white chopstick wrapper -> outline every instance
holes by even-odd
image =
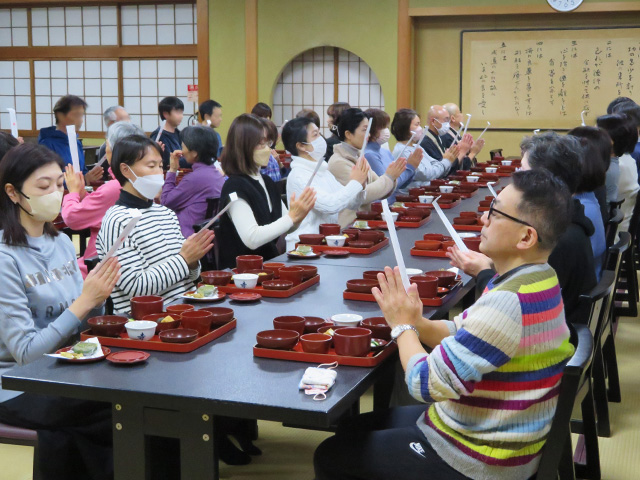
[[[540,131],[540,129],[537,129],[533,130],[534,135],[537,135]]]
[[[308,188],[311,184],[314,178],[319,170],[321,166],[324,161],[325,160],[321,159],[317,161],[317,164],[305,188]]]
[[[584,115],[586,112],[587,111],[582,111],[581,114],[581,126],[586,126],[585,119],[584,120]]]
[[[229,209],[233,202],[237,201],[238,200],[237,193],[233,192],[229,194],[230,201],[228,205],[226,206],[214,217],[202,228],[202,230],[206,230],[207,229],[219,218]]]
[[[373,119],[370,119],[366,132],[363,144],[361,151],[361,155],[364,156],[365,151],[368,141],[371,129],[373,123]]]
[[[11,108],[6,108],[9,113],[10,119],[11,133],[13,137],[17,139],[19,135],[18,134],[18,130],[16,113],[15,109]]]
[[[497,194],[493,187],[491,186],[496,182],[488,182],[487,185],[491,193],[494,197],[495,198],[497,198]]]
[[[142,215],[140,211],[136,209],[131,209],[132,217],[125,227],[120,235],[116,241],[111,248],[104,257],[95,268],[96,273],[108,259],[115,255],[117,251],[122,245],[140,219]]]
[[[466,122],[462,136],[463,138],[465,134],[466,134],[468,126],[470,122],[471,116],[473,115],[469,114],[466,114],[468,118],[467,117],[467,122]]]
[[[415,132],[412,132],[412,135],[407,143],[398,156],[393,159],[396,160],[402,157],[405,151],[409,146],[413,140],[416,134]]]
[[[487,127],[485,128],[477,139],[476,141],[480,139],[484,134],[490,126],[491,125],[489,121],[487,121]]]
[[[79,156],[77,144],[77,137],[75,129],[75,125],[69,125],[66,127],[69,143],[71,156],[72,160],[72,164],[75,172],[81,172],[79,161]]]
[[[457,232],[447,218],[435,199],[432,204],[437,213],[447,230],[459,249],[464,252],[468,252],[468,247],[464,243],[460,237]]]
[[[98,167],[102,165],[107,159],[106,153],[100,160],[101,161],[97,162],[95,166],[99,166]]]
[[[410,285],[409,278],[407,274],[403,257],[399,243],[395,226],[388,204],[387,199],[383,199],[381,202],[383,210],[382,216],[387,225],[389,236],[400,273],[405,290],[408,290]]]
[[[166,120],[163,120],[161,124],[160,125],[158,133],[155,139],[155,142],[158,143],[162,134],[163,131],[166,124]]]
[[[99,340],[95,337],[93,337],[83,341],[87,343],[92,343],[96,344],[98,348],[94,352],[94,353],[88,356],[83,356],[82,359],[100,358],[104,356]],[[59,354],[45,354],[45,356],[56,358],[61,358],[65,359],[67,358]]]

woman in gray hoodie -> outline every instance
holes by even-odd
[[[99,271],[90,273],[84,283],[77,264],[75,248],[67,236],[59,234],[51,222],[59,215],[63,194],[63,161],[57,154],[40,145],[24,144],[12,148],[0,161],[0,268],[3,286],[0,290],[0,375],[16,365],[24,365],[69,344],[73,336],[78,333],[82,322],[92,310],[102,307],[119,277],[120,266],[116,258],[108,260]],[[67,477],[103,479],[113,478],[110,404],[80,401],[3,390],[0,383],[0,422],[38,431],[40,465],[44,478],[58,479]]]

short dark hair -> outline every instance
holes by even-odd
[[[215,108],[222,108],[222,105],[214,100],[210,99],[205,101],[200,104],[198,109],[201,120],[204,120],[204,115],[212,115]]]
[[[340,116],[338,123],[338,136],[341,141],[345,141],[346,137],[345,135],[347,131],[351,132],[353,134],[364,119],[368,118],[366,114],[359,108],[351,108],[344,110]]]
[[[596,122],[598,126],[606,130],[610,136],[613,142],[613,149],[615,156],[619,157],[627,153],[632,153],[638,140],[638,133],[637,128],[632,120],[625,115],[619,114],[606,114],[598,117]]]
[[[528,161],[532,168],[544,168],[550,171],[554,175],[564,181],[568,188],[571,194],[575,193],[581,178],[582,173],[581,168],[582,160],[581,158],[583,150],[581,144],[575,137],[569,136],[561,136],[554,132],[546,132],[542,134],[524,138],[520,145],[523,154],[528,152]]]
[[[374,139],[378,137],[381,130],[389,126],[390,120],[390,116],[383,110],[374,108],[371,108],[365,111],[365,113],[370,119],[373,123],[370,132],[370,139]]]
[[[121,164],[125,164],[131,167],[137,162],[143,159],[149,149],[153,148],[162,156],[162,151],[157,143],[148,137],[139,135],[130,135],[120,139],[113,148],[111,164],[112,171],[121,186],[124,186],[128,180],[121,172]]]
[[[578,193],[587,192],[591,192],[605,184],[606,172],[610,165],[611,155],[612,149],[610,136],[605,130],[597,127],[587,126],[575,128],[568,132],[568,135],[578,138],[583,148],[582,163],[582,173],[581,180],[576,191]]]
[[[251,113],[259,117],[266,118],[271,118],[272,116],[272,110],[270,106],[265,103],[261,102],[259,102],[252,108]]]
[[[570,193],[565,183],[545,168],[532,170],[515,172],[512,177],[514,187],[522,194],[522,199],[516,207],[520,218],[533,226],[538,233],[538,243],[543,250],[550,251],[554,248],[558,241],[569,225],[573,206]]]
[[[296,118],[308,118],[319,128],[321,127],[321,123],[319,115],[312,109],[306,108],[300,111],[296,114]]]
[[[607,108],[607,114],[610,114],[615,113],[614,110],[617,105],[621,103],[628,102],[633,102],[632,98],[626,97],[617,97],[617,98],[610,102],[610,103]]]
[[[212,165],[216,157],[219,146],[217,136],[211,128],[200,125],[193,125],[185,128],[180,134],[182,142],[189,150],[197,153],[197,162],[207,165]]]
[[[28,246],[26,231],[20,222],[20,207],[12,202],[5,190],[7,184],[13,185],[16,190],[21,191],[25,182],[30,175],[39,168],[54,162],[60,167],[62,173],[65,164],[58,154],[43,146],[33,143],[26,143],[10,149],[0,162],[0,212],[0,227],[3,231],[3,240],[5,244],[12,246]],[[53,237],[57,236],[58,232],[51,222],[46,222],[44,229],[44,234]]]
[[[0,162],[5,154],[11,149],[19,144],[18,140],[8,133],[0,130]]]
[[[297,156],[299,153],[296,147],[297,143],[307,143],[308,133],[307,129],[309,124],[313,123],[311,119],[307,117],[299,117],[288,122],[284,125],[282,133],[282,141],[286,150],[292,154]]]
[[[53,111],[56,122],[56,124],[59,123],[57,116],[58,113],[65,115],[74,107],[81,107],[86,110],[88,104],[81,98],[77,96],[73,95],[67,95],[58,99],[54,106]]]
[[[400,109],[395,114],[391,126],[391,133],[393,134],[397,141],[408,141],[412,136],[410,128],[414,118],[419,115],[414,109]]]
[[[279,134],[278,135],[278,130],[274,122],[267,118],[259,117],[266,131],[266,137],[269,143],[270,148],[274,148],[277,143]]]
[[[630,101],[631,102],[624,102],[620,103],[614,107],[614,111],[613,113],[625,115],[631,119],[635,123],[636,128],[640,128],[640,106],[634,102]]]
[[[351,108],[350,104],[346,102],[337,102],[330,105],[327,109],[327,115],[332,118],[333,122],[333,126],[331,128],[332,133],[338,137],[337,128],[338,123],[341,115],[344,111]]]
[[[227,140],[222,154],[221,165],[224,172],[228,175],[254,175],[259,169],[253,158],[255,149],[261,142],[264,135],[264,127],[259,117],[252,114],[242,114],[235,118],[231,125],[227,134]]]
[[[170,114],[173,110],[177,110],[184,111],[184,105],[182,101],[177,97],[173,96],[163,98],[158,105],[158,112],[161,120],[165,120],[164,113]]]

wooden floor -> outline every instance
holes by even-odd
[[[600,438],[601,460],[604,480],[634,480],[640,477],[640,319],[622,318],[616,339],[623,400],[622,404],[610,404],[612,437],[607,439]],[[243,467],[231,467],[221,464],[221,477],[226,479],[243,480],[313,480],[312,458],[315,448],[328,434],[318,432],[287,428],[272,422],[260,422],[260,438],[256,444],[264,451],[263,456],[254,458],[253,464]],[[31,480],[32,452],[31,448],[0,445],[0,480]],[[364,396],[362,403],[362,411],[371,410],[371,394]]]

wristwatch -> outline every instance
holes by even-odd
[[[399,325],[394,327],[391,331],[391,338],[394,340],[398,338],[403,332],[409,330],[413,330],[419,338],[419,333],[417,329],[412,325],[406,324],[402,324],[404,325]]]

